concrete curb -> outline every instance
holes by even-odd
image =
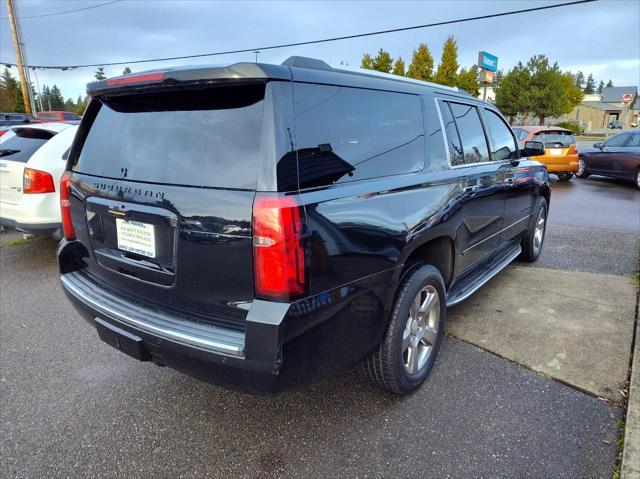
[[[631,369],[631,373],[627,411],[626,415],[624,445],[621,468],[621,479],[640,479],[640,345],[640,317],[636,322],[635,344]]]

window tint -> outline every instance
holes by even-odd
[[[464,154],[461,141],[459,136],[457,127],[454,121],[448,102],[440,101],[440,108],[443,119],[444,126],[447,139],[448,147],[452,166],[460,165],[464,165]]]
[[[496,161],[501,161],[516,157],[518,149],[517,144],[507,125],[505,123],[495,112],[485,109],[485,118],[488,130],[492,140],[492,159]]]
[[[534,135],[533,140],[540,141],[544,143],[545,147],[567,147],[571,145],[576,143],[575,138],[571,132],[565,131],[553,131],[548,131],[540,132]]]
[[[78,120],[81,118],[76,115],[71,113],[63,113],[62,115],[64,120]]]
[[[628,139],[624,145],[626,147],[640,147],[640,133],[633,133],[631,134],[630,134]]]
[[[464,163],[469,164],[487,161],[489,160],[488,149],[484,132],[477,108],[474,106],[450,102],[450,105],[453,116],[456,123],[462,144],[462,148],[464,153]]]
[[[295,83],[294,88],[294,104],[296,131],[296,145],[300,188],[420,171],[424,168],[424,134],[420,96],[335,86]],[[278,168],[287,163],[280,160]]]
[[[28,129],[17,129],[14,136],[0,144],[0,159],[26,163],[35,152],[51,138],[56,134],[43,130],[26,128]]]
[[[254,85],[219,87],[209,89],[154,93],[115,97],[109,100],[103,100],[73,170],[99,176],[169,184],[247,189],[255,189],[261,138],[265,84]]]
[[[37,117],[38,119],[49,120],[57,120],[58,118],[57,114],[53,113],[37,113]]]
[[[611,138],[605,142],[605,146],[610,147],[619,147],[623,146],[629,135],[629,134],[625,133],[624,134],[620,134],[615,136]]]

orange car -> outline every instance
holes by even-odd
[[[513,130],[517,137],[522,148],[526,141],[540,141],[544,143],[546,154],[543,156],[536,156],[535,160],[540,162],[546,165],[549,173],[556,174],[561,181],[569,181],[578,170],[578,155],[575,138],[572,131],[564,128],[548,126],[514,126]]]

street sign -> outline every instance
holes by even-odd
[[[626,105],[627,104],[631,103],[632,99],[632,95],[630,94],[624,94],[622,98],[622,103]]]
[[[494,72],[489,70],[483,69],[480,72],[480,82],[486,84],[492,84],[493,82],[494,76]]]
[[[478,67],[484,69],[494,72],[497,71],[498,61],[498,57],[483,51],[480,51],[478,57]]]

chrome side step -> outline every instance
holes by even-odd
[[[522,252],[522,248],[520,244],[516,244],[499,255],[490,263],[488,269],[479,271],[479,272],[470,276],[470,281],[459,289],[455,287],[449,292],[447,299],[447,308],[456,305],[464,301],[513,261]]]

